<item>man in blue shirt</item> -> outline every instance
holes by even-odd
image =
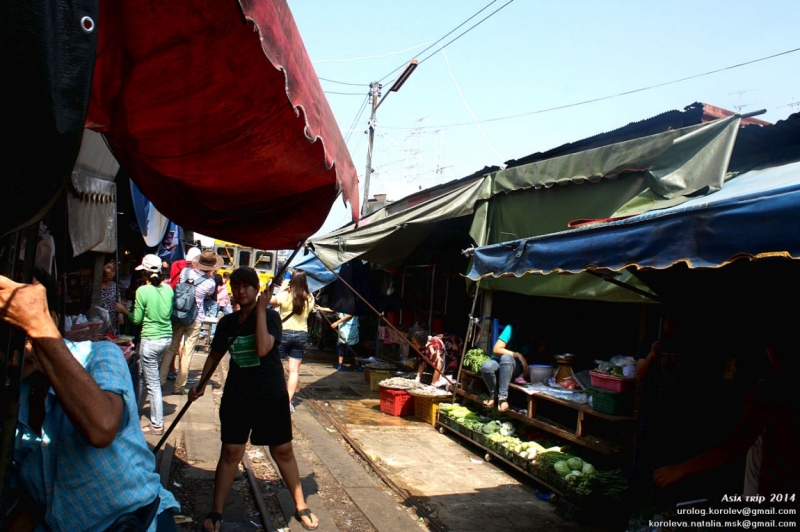
[[[22,485],[39,508],[36,513],[52,531],[104,531],[120,520],[139,520],[138,530],[176,530],[171,509],[180,508],[173,496],[161,487],[159,476],[154,472],[155,460],[147,445],[139,423],[137,407],[127,365],[119,348],[110,342],[65,343],[49,311],[44,287],[39,284],[18,284],[0,275],[0,319],[24,331],[29,340],[23,378],[41,371],[39,383],[44,383],[38,396],[27,384],[21,387],[20,410],[15,456]]]

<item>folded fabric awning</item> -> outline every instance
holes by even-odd
[[[689,200],[678,206],[646,213],[615,221],[593,224],[561,232],[485,246],[477,249],[472,267],[467,276],[471,279],[521,277],[529,274],[574,273],[596,270],[617,272],[628,268],[643,269],[664,269],[683,262],[690,268],[716,268],[741,258],[758,259],[776,257],[800,259],[800,234],[797,229],[800,218],[800,161],[748,172],[728,181],[722,190],[706,196]]]
[[[150,2],[135,0],[123,2],[101,2],[97,31],[98,44],[86,127],[103,132],[114,154],[142,192],[164,216],[184,227],[225,240],[265,249],[292,249],[322,225],[333,202],[341,192],[355,220],[359,211],[357,174],[285,0],[241,0],[237,3],[202,0],[198,2]]]
[[[357,258],[388,268],[397,266],[443,221],[473,214],[477,200],[486,198],[486,178],[480,177],[465,181],[457,187],[431,199],[394,211],[391,206],[383,209],[362,220],[358,227],[349,226],[311,240],[316,254],[322,262],[333,268]]]
[[[313,293],[336,281],[336,273],[339,272],[341,265],[335,267],[333,272],[328,269],[315,255],[309,254],[296,263],[290,265],[291,268],[300,270],[306,273],[309,290]]]

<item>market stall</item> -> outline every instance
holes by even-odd
[[[667,358],[673,366],[656,368],[657,377],[643,381],[643,392],[651,399],[639,416],[645,440],[638,443],[632,478],[640,483],[639,497],[649,493],[673,503],[693,497],[714,497],[722,490],[741,489],[743,461],[733,462],[727,469],[710,472],[665,492],[652,489],[652,471],[660,466],[681,462],[709,448],[736,425],[744,399],[760,374],[766,376],[764,346],[785,342],[791,331],[774,325],[784,322],[798,294],[792,279],[797,276],[800,247],[796,232],[800,182],[800,164],[794,160],[775,162],[729,177],[721,190],[700,198],[687,199],[679,205],[612,220],[599,220],[573,229],[478,247],[468,277],[474,281],[504,280],[503,288],[529,296],[536,294],[521,281],[528,277],[570,276],[592,273],[605,280],[619,280],[619,272],[631,274],[666,305],[657,315],[671,321],[680,316],[680,327],[670,332],[665,325],[661,335],[673,334],[682,340],[676,344],[668,335],[660,338],[676,351]],[[528,402],[528,416],[535,411],[533,421],[539,416],[538,399]],[[574,434],[582,431],[580,415]]]

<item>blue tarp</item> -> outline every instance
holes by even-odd
[[[310,254],[295,263],[290,265],[292,269],[297,269],[305,272],[309,286],[309,290],[313,293],[323,288],[329,284],[337,280],[336,275],[332,272],[313,254]],[[333,269],[338,273],[342,265],[339,265]]]
[[[715,268],[741,257],[762,258],[769,257],[800,258],[800,161],[783,165],[751,171],[729,180],[719,192],[688,201],[675,207],[645,213],[624,219],[590,225],[566,231],[491,245],[478,248],[468,278],[475,280],[484,277],[520,277],[527,274],[576,273],[596,269],[618,271],[631,267],[646,269],[663,269],[682,262],[693,268]]]

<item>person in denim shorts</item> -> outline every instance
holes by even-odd
[[[315,300],[309,291],[305,272],[294,269],[289,280],[284,280],[278,292],[271,300],[271,305],[279,312],[283,325],[282,337],[279,349],[281,360],[288,360],[288,374],[287,386],[290,402],[290,411],[294,413],[293,397],[296,391],[299,378],[299,369],[308,338],[308,318],[315,306]]]

